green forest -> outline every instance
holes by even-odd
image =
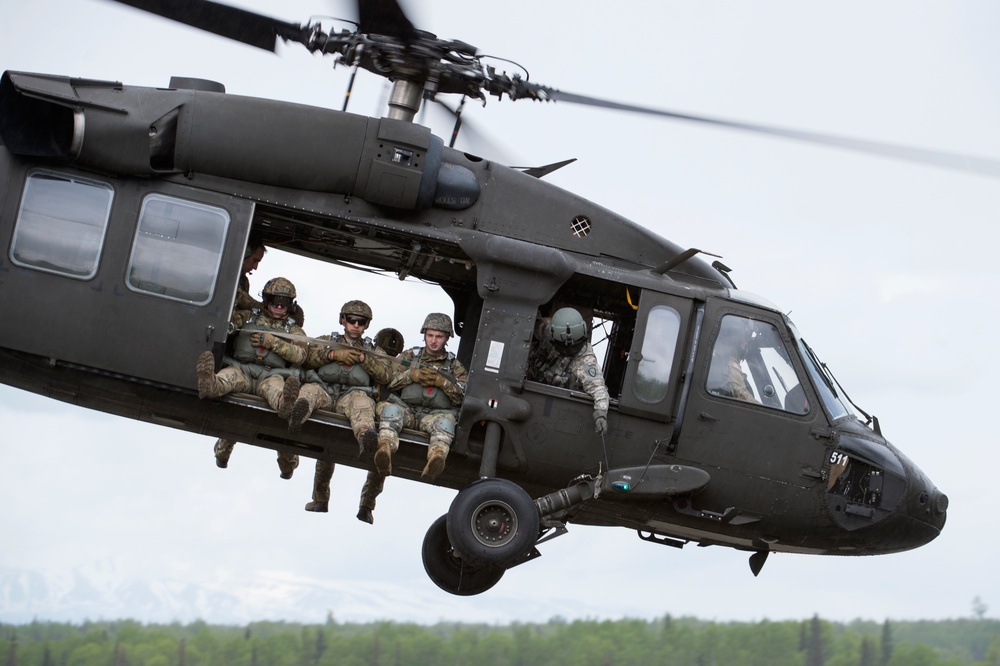
[[[492,625],[443,623],[433,625],[387,622],[362,624],[340,623],[330,614],[324,624],[257,622],[241,627],[203,623],[145,624],[129,620],[74,624],[43,622],[16,625],[0,623],[0,658],[3,666],[423,666],[549,666],[557,663],[578,666],[644,666],[652,664],[676,666],[917,666],[1000,665],[1000,621],[984,618],[936,621],[836,623],[816,617],[803,621],[717,622],[668,615],[655,620],[622,619],[613,621],[553,619],[543,624]]]

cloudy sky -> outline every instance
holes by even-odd
[[[975,596],[1000,613],[1000,543],[992,510],[1000,501],[994,470],[996,353],[1000,180],[729,131],[579,107],[491,100],[485,108],[470,104],[467,120],[488,143],[465,144],[469,150],[528,167],[576,157],[579,161],[547,179],[624,214],[679,244],[722,255],[738,285],[781,306],[860,406],[879,417],[883,431],[952,498],[948,524],[940,538],[917,551],[868,559],[773,555],[755,580],[742,552],[716,548],[661,548],[623,530],[578,527],[542,548],[544,557],[511,571],[487,594],[465,599],[440,592],[424,575],[419,550],[426,527],[447,509],[454,492],[396,480],[388,484],[371,527],[354,519],[363,473],[338,467],[329,515],[305,513],[313,464],[306,460],[291,481],[279,480],[273,452],[242,445],[226,471],[215,468],[209,439],[87,411],[0,386],[0,573],[35,572],[68,579],[76,571],[114,595],[129,580],[172,589],[188,585],[234,594],[239,603],[165,608],[118,600],[129,616],[150,621],[242,622],[266,618],[320,622],[330,610],[338,619],[536,621],[555,617],[658,617],[667,613],[722,620],[797,619],[934,619],[970,616]],[[1000,6],[986,0],[807,3],[759,1],[597,3],[585,0],[491,3],[427,0],[411,12],[417,26],[523,64],[533,79],[564,90],[648,106],[1000,159]],[[0,30],[0,67],[161,87],[175,74],[225,82],[227,91],[340,108],[348,73],[296,47],[283,48],[279,57],[167,23],[103,0],[17,0],[6,7]],[[362,296],[375,307],[375,327],[394,325],[414,344],[423,312],[450,309],[444,294],[386,278],[336,287],[343,274],[271,251],[251,279],[254,290],[276,274],[295,279],[314,335],[334,329],[338,304]],[[244,1],[240,6],[298,23],[315,14],[347,13],[333,0]],[[378,116],[387,90],[381,80],[361,75],[350,110]],[[70,620],[40,599],[29,617]],[[9,599],[0,603],[0,622],[17,617]]]

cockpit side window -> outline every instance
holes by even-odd
[[[30,174],[27,180],[16,223],[11,248],[11,259],[14,264],[77,279],[85,280],[95,276],[109,220],[114,191],[110,185],[63,174],[38,171]]]
[[[212,297],[221,260],[223,247],[230,221],[229,213],[221,208],[153,193],[144,199],[127,272],[127,285],[133,290],[199,305],[207,304]]]
[[[713,395],[759,404],[797,414],[807,414],[810,408],[803,387],[778,330],[770,323],[736,315],[723,315],[713,347],[706,388]]]

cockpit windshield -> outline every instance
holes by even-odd
[[[714,395],[759,404],[797,414],[807,414],[811,408],[778,330],[770,323],[728,313],[722,318],[713,348],[706,389]]]
[[[812,379],[820,398],[830,415],[831,419],[836,420],[853,413],[846,398],[838,389],[835,380],[819,359],[813,350],[809,347],[793,325],[788,321],[808,373]]]

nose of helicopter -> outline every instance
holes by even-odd
[[[949,502],[947,495],[940,491],[920,469],[904,458],[907,480],[907,490],[892,522],[898,533],[895,535],[899,550],[913,549],[930,542],[940,534],[946,521]]]

